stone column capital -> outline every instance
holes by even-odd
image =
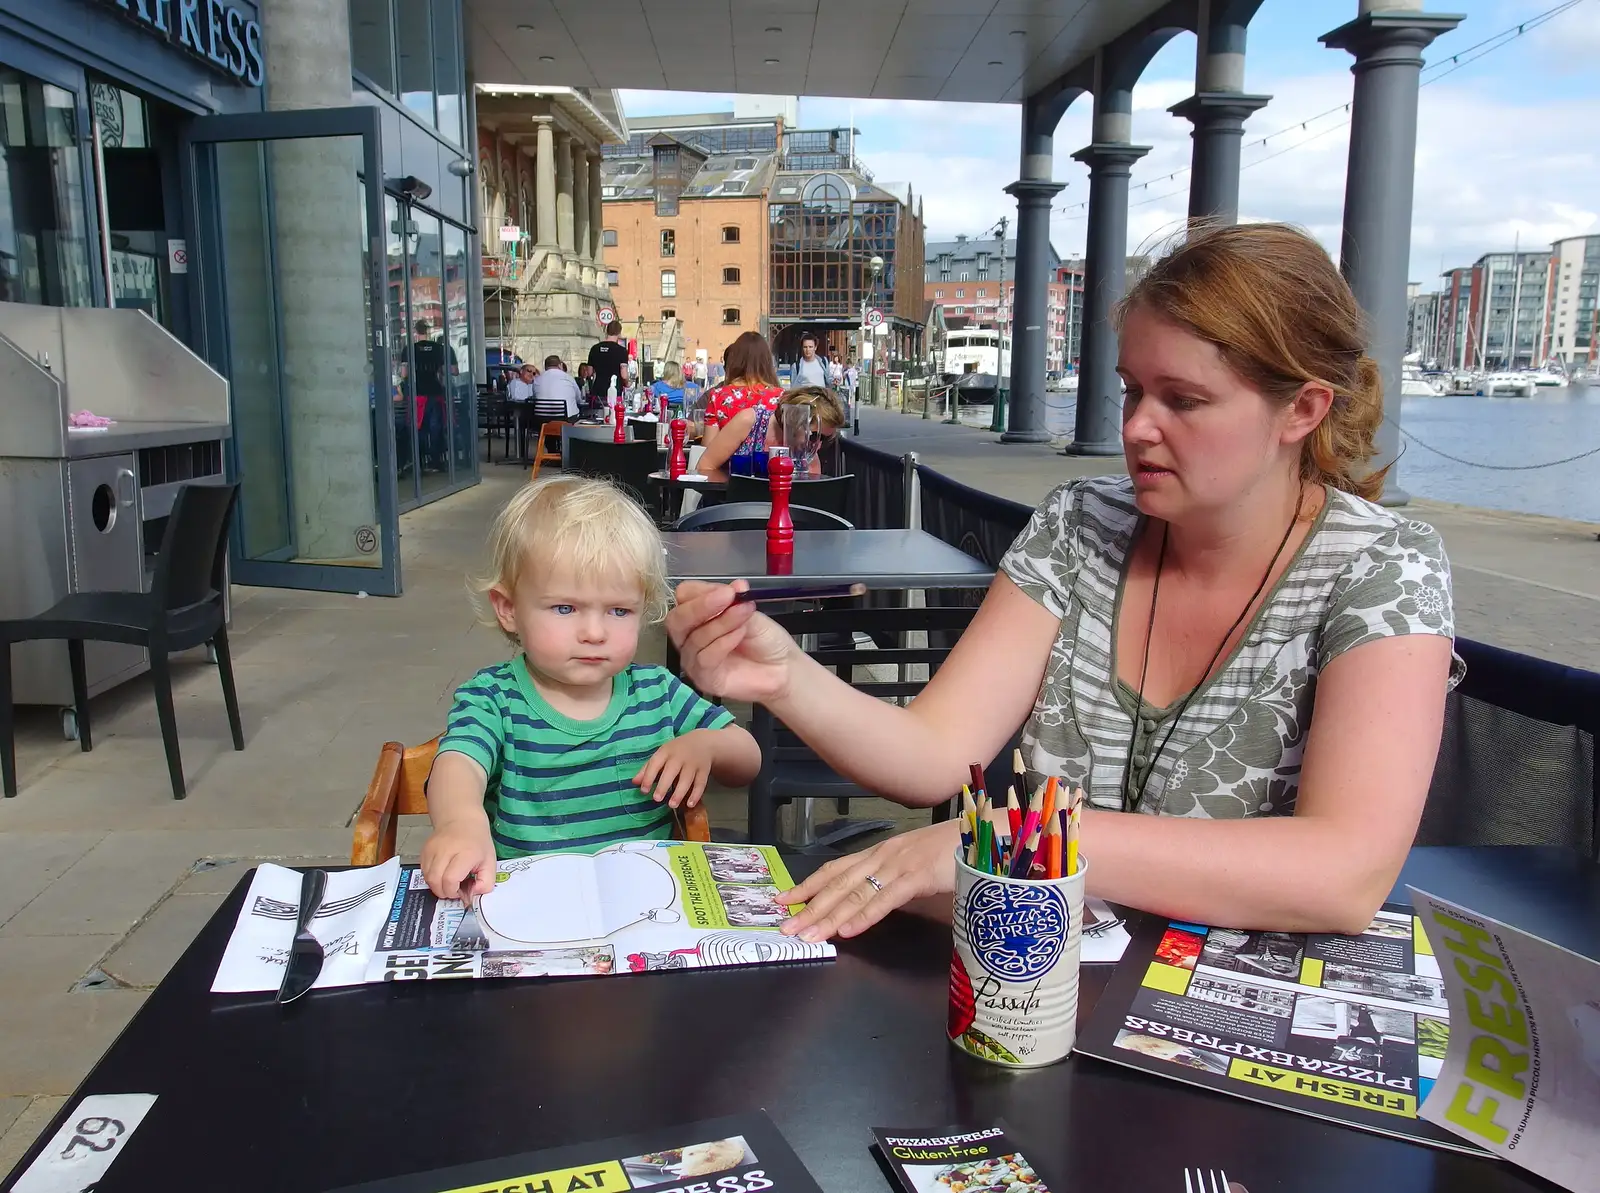
[[[1452,30],[1465,18],[1464,14],[1439,14],[1416,11],[1397,10],[1369,12],[1323,35],[1319,40],[1329,49],[1346,49],[1355,56],[1354,71],[1373,65],[1404,64],[1422,66],[1421,52],[1439,36]]]
[[[1199,92],[1168,108],[1170,114],[1190,120],[1198,130],[1203,127],[1209,130],[1242,132],[1243,124],[1248,117],[1269,103],[1272,96],[1231,92]]]
[[[1020,208],[1049,205],[1050,201],[1066,187],[1066,183],[1051,180],[1021,179],[1003,188],[1005,192],[1015,197]]]
[[[1119,142],[1095,142],[1075,152],[1071,156],[1089,167],[1093,173],[1109,176],[1119,174],[1125,176],[1131,173],[1131,165],[1150,152],[1152,146],[1142,146]]]

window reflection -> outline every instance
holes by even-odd
[[[349,0],[349,13],[352,62],[354,68],[386,91],[394,92],[395,86],[393,57],[391,0]]]
[[[463,60],[457,30],[457,8],[454,0],[435,0],[432,6],[433,27],[434,81],[437,104],[437,126],[440,133],[459,144],[466,145],[463,129],[464,101]]]
[[[434,62],[432,43],[431,0],[397,0],[395,5],[400,95],[402,104],[430,126],[435,125]]]
[[[75,96],[67,91],[8,68],[0,67],[0,300],[60,306],[86,306],[92,303],[88,228]]]

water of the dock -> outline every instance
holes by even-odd
[[[19,727],[20,796],[0,802],[0,1102],[0,1173],[18,1157],[255,858],[338,860],[348,856],[351,819],[384,740],[424,741],[440,730],[455,687],[479,668],[506,657],[502,636],[473,623],[463,579],[480,566],[488,520],[526,475],[519,469],[491,466],[483,484],[402,518],[403,599],[391,600],[236,587],[232,639],[248,749],[232,751],[215,670],[196,653],[174,665],[179,727],[191,795],[172,801],[148,684],[137,681],[94,701],[95,750],[87,755],[61,739],[51,710],[24,710]],[[1600,544],[1591,525],[1418,501],[1412,512],[1440,527],[1454,563],[1460,632],[1545,657],[1600,670]],[[1047,447],[1000,446],[991,434],[869,409],[862,419],[866,440],[892,452],[916,451],[924,462],[968,484],[1031,503],[1081,470],[1120,469],[1120,461],[1074,461]],[[742,824],[743,793],[713,792],[707,797],[714,824]],[[401,853],[414,857],[426,829],[412,824],[401,832]],[[645,647],[646,662],[662,657],[658,634]],[[927,815],[899,812],[904,823],[921,823]],[[861,815],[890,811],[874,801]]]

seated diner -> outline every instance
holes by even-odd
[[[682,584],[667,627],[699,689],[765,705],[841,775],[905,806],[934,806],[961,788],[970,760],[996,758],[1020,726],[1030,785],[1052,775],[1087,792],[1083,828],[1090,894],[1176,919],[1288,931],[1361,931],[1390,889],[1414,837],[1438,750],[1446,693],[1457,680],[1449,563],[1434,529],[1378,504],[1384,473],[1369,466],[1382,413],[1381,385],[1355,297],[1327,254],[1307,233],[1278,223],[1204,229],[1156,264],[1119,308],[1125,475],[1073,480],[1051,492],[1010,550],[968,630],[925,690],[904,708],[863,695],[807,657],[780,627],[734,596],[745,585]],[[897,906],[939,894],[948,915],[960,818],[901,835],[824,867],[782,899],[810,905],[785,928],[809,940],[858,934]]]
[[[698,460],[698,470],[712,476],[729,472],[741,475],[765,476],[768,449],[779,446],[788,447],[795,464],[795,476],[821,476],[821,466],[818,451],[823,439],[832,436],[846,424],[846,415],[840,400],[825,387],[805,386],[785,391],[775,406],[760,404],[748,406],[732,416]]]

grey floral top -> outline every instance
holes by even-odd
[[[1319,672],[1334,658],[1358,645],[1389,636],[1417,633],[1454,637],[1449,563],[1434,528],[1333,488],[1309,535],[1249,625],[1239,646],[1172,724],[1170,709],[1155,709],[1115,679],[1114,634],[1126,563],[1140,517],[1126,476],[1073,481],[1051,492],[1000,564],[1020,589],[1062,619],[1047,670],[1022,742],[1034,781],[1051,774],[1083,788],[1094,806],[1121,811],[1123,774],[1133,737],[1133,792],[1144,782],[1140,812],[1200,818],[1238,818],[1293,813]],[[1450,685],[1458,683],[1465,667],[1453,657]]]

